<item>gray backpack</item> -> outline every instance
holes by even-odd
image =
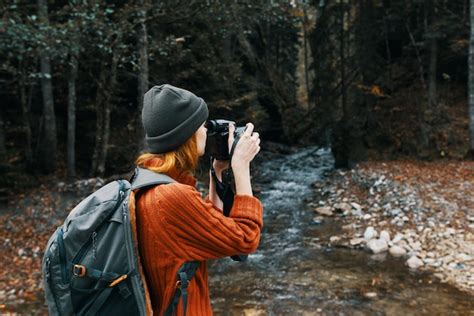
[[[128,203],[133,190],[140,189],[160,184],[175,182],[171,177],[137,167],[132,181],[122,180],[113,181],[87,197],[72,210],[64,222],[55,232],[47,243],[42,263],[43,282],[46,302],[51,315],[146,315],[146,298],[144,280],[140,278],[138,249],[134,241]],[[177,276],[177,289],[165,315],[171,315],[175,310],[181,296],[184,312],[186,309],[188,284],[200,262],[186,262],[180,269]]]

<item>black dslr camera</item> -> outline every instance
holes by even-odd
[[[206,122],[207,133],[206,150],[210,156],[218,160],[228,160],[230,159],[228,143],[229,129],[229,123],[236,123],[228,120],[220,119],[210,120]],[[240,138],[244,131],[245,131],[246,127],[236,127],[234,134],[234,141],[233,148]]]

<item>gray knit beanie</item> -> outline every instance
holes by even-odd
[[[168,84],[152,87],[144,96],[142,115],[142,121],[146,134],[146,140],[151,153],[163,153],[175,150],[189,139],[208,118],[208,110],[207,105],[203,99],[188,91]]]

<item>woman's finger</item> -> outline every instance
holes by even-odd
[[[247,123],[246,126],[246,128],[244,132],[244,135],[251,136],[254,128],[254,125],[251,123]]]
[[[234,140],[235,124],[234,123],[230,123],[229,126],[229,134],[228,141],[229,153],[231,149],[233,144]]]

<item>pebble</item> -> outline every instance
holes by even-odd
[[[371,299],[376,298],[377,298],[378,294],[374,292],[368,292],[364,294],[364,296]]]
[[[319,214],[327,216],[332,216],[333,214],[331,207],[325,206],[323,207],[321,207],[315,208],[315,211]]]
[[[367,243],[367,247],[375,254],[387,251],[388,250],[388,246],[387,242],[383,239],[372,239]]]
[[[337,203],[333,205],[334,209],[339,211],[346,212],[350,212],[352,210],[352,206],[348,203],[345,202],[341,203]]]
[[[392,242],[395,244],[402,240],[403,239],[403,235],[399,233],[397,233],[393,239]]]
[[[424,265],[423,261],[416,256],[412,255],[407,261],[407,265],[412,269],[418,269],[420,267],[424,266]]]
[[[354,246],[359,245],[363,243],[365,243],[366,240],[363,238],[355,238],[350,240],[350,245]]]
[[[364,235],[365,240],[368,241],[376,237],[377,237],[377,232],[372,226],[368,226],[365,231],[363,237]]]
[[[380,238],[385,240],[387,243],[390,242],[391,238],[390,240],[390,236],[389,232],[388,232],[384,230],[382,232],[381,230],[380,237]]]
[[[353,208],[357,210],[361,210],[361,206],[358,204],[354,202],[351,202],[350,204]]]
[[[398,208],[394,209],[393,208],[390,212],[390,215],[393,217],[395,217],[399,215],[400,213],[401,215],[402,210]]]
[[[406,250],[400,246],[394,245],[389,250],[389,252],[392,256],[397,257],[403,256],[406,255]]]
[[[345,225],[342,226],[342,230],[349,231],[355,230],[357,226],[355,225],[357,224],[352,223],[351,224]]]

